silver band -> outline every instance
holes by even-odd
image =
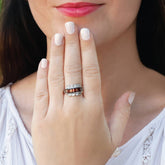
[[[70,84],[72,85],[67,85],[65,89],[71,89],[75,88],[82,87],[81,84]]]

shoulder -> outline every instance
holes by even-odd
[[[0,115],[1,117],[2,110],[5,105],[4,104],[7,100],[6,95],[6,91],[7,93],[8,86],[7,86],[0,88]]]
[[[0,88],[0,101],[2,101],[6,88],[7,87],[4,87]]]
[[[8,84],[7,86],[0,88],[0,147],[0,165],[3,164],[11,164],[8,162],[14,162],[18,159],[13,159],[13,155],[12,157],[11,153],[17,152],[17,148],[15,147],[18,142],[17,135],[16,133],[17,125],[16,121],[12,113],[11,112],[12,107],[10,95],[10,87]],[[19,163],[15,163],[13,164],[17,164]],[[13,136],[14,135],[16,136]]]
[[[3,107],[4,109],[6,102],[7,104],[7,91],[9,90],[9,86],[7,84],[7,86],[0,88],[0,117],[1,115]]]
[[[9,87],[7,84],[7,86],[0,88],[0,141],[1,139],[1,138],[6,131],[7,125],[8,125],[8,121],[11,115],[11,113],[9,113],[9,111],[10,103],[8,97],[9,99],[8,95],[9,93],[8,89],[9,91]]]

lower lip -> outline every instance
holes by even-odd
[[[94,6],[87,6],[76,8],[61,7],[58,7],[57,10],[58,10],[64,14],[64,15],[72,17],[79,17],[84,16],[96,10],[102,6],[103,5],[96,5]]]

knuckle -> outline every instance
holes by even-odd
[[[83,51],[84,51],[88,54],[92,53],[91,52],[91,41],[89,40],[84,42],[83,41],[82,47]]]
[[[81,67],[82,66],[77,64],[71,65],[69,65],[69,64],[65,66],[66,68],[65,67],[66,71],[64,71],[68,74],[75,74],[73,73],[78,74],[76,73],[80,74],[82,69]]]
[[[123,109],[125,110],[121,109],[120,111],[120,115],[122,119],[124,119],[128,120],[130,115],[130,107],[126,107],[126,108]]]
[[[95,65],[89,65],[91,66],[87,66],[83,68],[83,72],[84,76],[89,77],[94,77],[98,75],[99,74],[99,70],[97,66]]]
[[[40,133],[44,132],[45,128],[45,123],[44,123],[40,121],[33,121],[32,126],[32,132],[33,134],[37,133],[42,134]]]
[[[37,77],[38,80],[43,80],[47,78],[47,74],[46,76],[45,71],[41,72],[38,72]]]
[[[76,47],[77,45],[78,40],[77,39],[73,37],[74,38],[70,37],[68,38],[70,39],[66,39],[66,43],[70,46],[72,47]]]
[[[32,129],[34,130],[38,129],[42,129],[44,125],[43,124],[42,122],[36,121],[34,122],[33,120],[33,124],[32,127],[33,125]]]
[[[51,76],[49,80],[50,85],[56,86],[60,85],[64,83],[64,78],[63,73],[58,73],[56,74]]]
[[[128,106],[126,110],[126,118],[128,119],[130,115],[130,108],[132,107]]]
[[[39,100],[43,100],[43,99],[48,97],[48,92],[46,91],[41,91],[43,90],[36,92],[36,99]]]

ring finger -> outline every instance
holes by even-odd
[[[66,23],[65,24],[65,59],[64,66],[65,84],[65,88],[69,85],[77,84],[81,84],[82,86],[82,69],[81,62],[80,49],[79,40],[78,29],[76,25],[72,22],[68,22]],[[76,98],[78,97],[79,99],[79,96],[76,96]],[[66,97],[68,98],[67,94]]]

